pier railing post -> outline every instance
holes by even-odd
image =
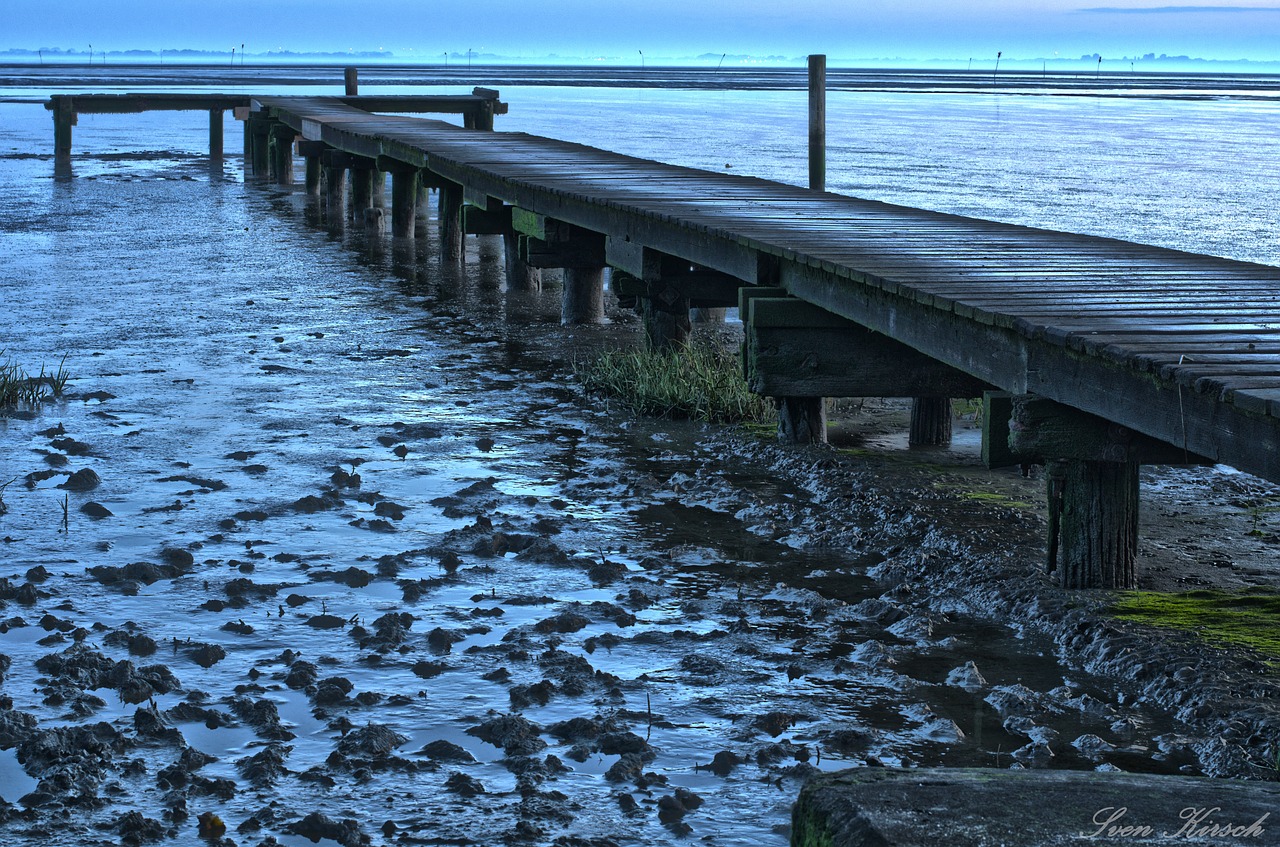
[[[809,111],[809,187],[816,191],[825,191],[826,163],[826,55],[815,54],[808,57]]]
[[[354,67],[347,67],[344,70],[345,96],[358,96],[358,69]]]

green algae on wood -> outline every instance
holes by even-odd
[[[1123,592],[1110,610],[1118,619],[1185,631],[1214,644],[1248,648],[1280,659],[1280,592],[1270,588],[1258,587],[1239,592],[1207,590],[1173,593],[1146,591]]]

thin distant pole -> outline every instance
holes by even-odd
[[[1100,69],[1102,61],[1102,57],[1099,55],[1097,62],[1097,70],[1095,75],[1095,79],[1100,79]]]
[[[241,66],[244,67],[245,55],[245,46],[242,42],[240,55],[241,57]]]
[[[235,64],[236,48],[234,46],[231,51],[231,67],[234,68]]]
[[[826,58],[825,54],[813,54],[808,57],[809,107],[809,188],[816,191],[825,191],[826,159],[825,153],[826,141],[826,100],[825,96]]]
[[[644,69],[645,65],[644,55],[642,50],[638,50],[641,59],[642,65],[642,70]]]
[[[471,60],[472,50],[470,47],[467,52],[467,65],[469,71],[471,68]]]
[[[998,73],[1000,59],[1002,55],[1002,51],[997,51],[997,58],[993,75],[993,84],[995,83]]]
[[[724,60],[728,53],[723,53],[721,58],[718,63],[716,71],[718,73],[720,70]]]
[[[89,45],[90,56],[89,59],[89,64],[92,65],[93,63],[93,48],[91,42]]]

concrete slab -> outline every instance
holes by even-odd
[[[1280,784],[1273,783],[1117,773],[1029,770],[863,768],[814,777],[805,786],[793,810],[792,847],[1048,847],[1080,847],[1091,842],[1130,845],[1210,844],[1280,845]]]

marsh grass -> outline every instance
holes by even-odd
[[[737,355],[712,343],[696,340],[681,350],[658,353],[640,350],[604,352],[590,362],[574,362],[575,373],[586,389],[619,399],[638,413],[651,416],[719,423],[770,423],[777,417],[767,400],[748,391]]]
[[[1116,617],[1150,625],[1182,630],[1215,644],[1248,648],[1267,655],[1274,669],[1280,659],[1280,593],[1269,587],[1257,587],[1238,592],[1204,590],[1176,593],[1140,591],[1122,593],[1111,611]]]
[[[0,358],[0,408],[23,406],[31,407],[51,398],[56,398],[62,395],[70,376],[65,366],[65,355],[56,370],[49,371],[43,364],[38,375],[32,376],[10,358]],[[0,349],[0,357],[4,357],[4,351]]]

